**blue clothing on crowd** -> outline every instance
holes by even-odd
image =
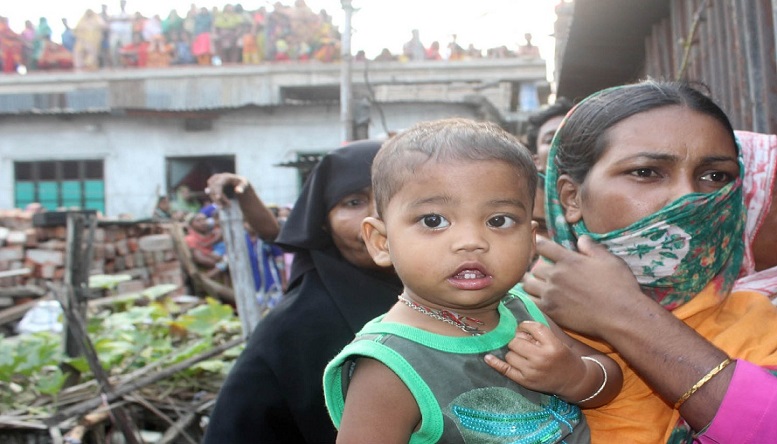
[[[278,246],[264,242],[260,238],[254,241],[248,233],[246,233],[246,240],[248,247],[248,252],[254,278],[255,288],[256,292],[262,292],[267,296],[263,302],[267,303],[270,308],[276,304],[282,294],[282,289],[281,272],[278,268],[278,261],[283,255],[283,251]]]
[[[175,44],[175,56],[173,64],[191,64],[196,63],[196,59],[192,53],[191,46],[188,42],[184,41],[180,41]]]
[[[76,38],[73,31],[69,28],[62,33],[61,38],[62,44],[68,51],[72,53],[75,45]]]

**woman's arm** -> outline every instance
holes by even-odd
[[[527,292],[534,296],[538,306],[561,326],[588,336],[601,338],[613,347],[668,404],[673,405],[693,386],[727,358],[726,354],[697,333],[653,300],[642,294],[635,278],[624,262],[587,237],[582,237],[578,243],[579,252],[570,251],[550,241],[537,239],[537,251],[552,262],[543,261],[536,266],[532,276],[527,277],[524,287]],[[680,408],[682,416],[694,430],[701,430],[712,421],[726,392],[735,366],[729,365],[714,376],[685,401]]]
[[[777,406],[777,392],[774,388],[776,379],[773,374],[754,364],[744,361],[737,361],[735,370],[729,385],[729,389],[725,396],[713,421],[706,430],[698,436],[699,443],[706,444],[736,442],[766,442],[777,437]]]
[[[343,414],[336,443],[389,443],[406,444],[421,420],[420,411],[415,399],[407,387],[395,373],[378,361],[368,358],[357,359],[356,367],[348,387]]]
[[[229,205],[229,199],[226,195],[226,190],[234,190],[234,195],[240,206],[244,218],[263,240],[271,241],[276,238],[280,230],[277,220],[274,215],[264,204],[248,181],[244,177],[229,173],[220,173],[212,176],[208,179],[208,190],[212,201],[224,206]]]

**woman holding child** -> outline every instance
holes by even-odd
[[[578,338],[617,361],[624,371],[623,391],[610,404],[585,412],[594,442],[656,443],[661,442],[777,442],[777,333],[777,312],[764,295],[750,291],[731,291],[742,263],[745,216],[742,192],[743,167],[737,141],[727,116],[709,98],[686,84],[647,81],[597,92],[570,111],[554,139],[547,171],[546,210],[550,234],[558,244],[539,238],[536,249],[544,257],[525,281],[525,290],[533,296],[539,307],[562,327],[580,334]],[[508,376],[515,374],[506,362],[493,365]]]
[[[593,407],[606,403],[618,393],[622,379],[616,362],[570,337],[545,318],[530,300],[504,297],[520,279],[533,256],[536,225],[531,216],[538,175],[529,152],[516,139],[495,125],[460,118],[420,123],[386,142],[374,160],[372,178],[377,216],[364,219],[362,233],[373,260],[382,267],[393,267],[405,286],[391,310],[364,326],[355,339],[328,366],[324,376],[327,405],[339,432],[338,443],[515,443],[589,443],[589,430],[578,406]],[[514,348],[513,364],[520,370],[514,382],[491,369],[484,360],[507,354],[509,345]]]

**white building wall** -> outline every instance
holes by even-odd
[[[299,191],[297,169],[272,166],[279,163],[296,159],[298,153],[317,153],[341,146],[340,111],[337,105],[328,105],[269,108],[248,108],[224,111],[213,123],[212,131],[186,132],[182,118],[91,115],[85,114],[66,117],[30,116],[4,117],[0,124],[0,208],[14,208],[14,161],[29,161],[83,159],[104,159],[106,217],[116,217],[121,214],[129,214],[136,218],[148,217],[153,209],[157,195],[166,192],[166,158],[173,157],[230,155],[235,157],[236,172],[248,178],[267,203],[293,203]],[[393,103],[382,107],[389,131],[401,130],[419,121],[454,116],[475,117],[472,105],[445,103],[429,104]],[[385,134],[378,111],[373,107],[371,114],[370,136]]]

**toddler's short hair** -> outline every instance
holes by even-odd
[[[435,162],[456,161],[483,161],[492,160],[503,161],[514,167],[526,181],[528,193],[532,202],[537,184],[537,171],[530,153],[515,136],[511,135],[495,124],[488,122],[477,122],[469,119],[452,118],[432,121],[421,122],[385,142],[376,156],[372,166],[372,182],[378,214],[382,215],[389,201],[407,180],[411,180],[420,166],[430,160]]]

